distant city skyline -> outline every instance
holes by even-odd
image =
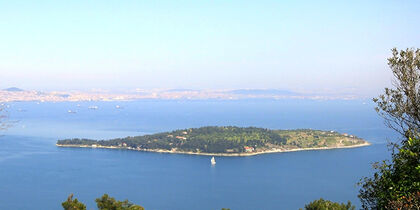
[[[0,50],[0,88],[17,87],[27,90],[89,90],[93,89],[124,90],[163,88],[210,89],[274,89],[307,92],[354,94],[367,97],[377,95],[386,86],[390,86],[392,77],[386,59],[391,56],[391,48],[420,47],[420,30],[418,26],[420,1],[298,1],[155,1],[151,2],[129,1],[111,1],[89,2],[79,0],[71,1],[42,1],[0,1],[0,31],[2,42]]]
[[[370,98],[362,97],[354,94],[344,93],[323,93],[325,94],[313,93],[295,92],[291,91],[274,89],[233,89],[217,90],[169,89],[138,89],[118,92],[118,91],[97,90],[85,91],[47,91],[25,90],[15,87],[5,88],[0,90],[0,103],[29,101],[44,102],[85,101],[128,101],[148,99],[179,100],[205,100],[209,99],[222,100],[260,99],[272,99],[276,100],[283,99],[299,99],[322,100],[370,100]]]

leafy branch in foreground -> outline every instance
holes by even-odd
[[[359,196],[362,202],[363,208],[368,209],[393,209],[397,205],[401,205],[409,207],[419,206],[420,192],[420,140],[411,138],[398,148],[398,152],[392,154],[392,159],[391,163],[384,161],[380,164],[375,164],[374,166],[377,170],[372,178],[364,178],[360,183],[362,186]],[[417,209],[415,208],[401,208],[404,209]]]
[[[394,88],[385,88],[385,93],[372,100],[377,104],[376,110],[385,120],[385,122],[388,126],[407,138],[412,137],[419,137],[420,119],[420,49],[409,49],[398,51],[395,47],[392,51],[392,57],[388,59],[388,64],[395,78],[393,81]]]
[[[420,128],[420,49],[409,49],[398,51],[394,48],[392,51],[393,56],[387,60],[395,78],[394,83],[395,89],[386,88],[385,93],[374,100],[377,104],[376,109],[380,115],[384,117],[385,121],[388,126],[401,134],[404,137],[400,143],[392,143],[392,160],[374,164],[374,168],[377,170],[372,177],[362,179],[359,183],[362,187],[359,195],[364,209],[419,209],[420,197],[420,138],[419,134]]]

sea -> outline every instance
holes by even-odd
[[[398,135],[384,125],[383,119],[375,112],[373,103],[369,100],[248,99],[244,100],[146,100],[118,102],[9,102],[7,110],[9,129],[0,131],[0,209],[6,210],[25,209],[62,209],[61,204],[71,193],[89,209],[96,209],[95,199],[106,193],[119,200],[128,200],[142,206],[147,210],[218,210],[225,208],[240,210],[298,209],[315,199],[323,198],[337,202],[351,201],[359,209],[361,204],[357,196],[360,188],[357,184],[361,178],[373,175],[372,163],[390,158],[388,142],[398,140]],[[57,140],[67,138],[109,139],[119,137],[134,136],[194,127],[228,125],[245,127],[250,126],[274,129],[295,129],[302,128],[341,132],[355,135],[368,141],[373,145],[357,148],[277,153],[243,157],[216,157],[216,166],[211,165],[209,156],[144,152],[137,151],[83,148],[62,148],[55,145]]]

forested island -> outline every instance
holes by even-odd
[[[339,133],[335,131],[326,131],[307,129],[285,130],[274,130],[262,128],[250,127],[220,126],[209,126],[207,127],[184,129],[148,135],[112,139],[110,140],[72,139],[58,140],[56,145],[62,147],[86,147],[95,148],[126,149],[142,151],[191,154],[204,155],[227,156],[242,156],[276,152],[282,152],[306,150],[345,148],[364,146],[370,145],[367,141],[352,135]]]

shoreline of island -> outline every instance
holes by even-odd
[[[113,146],[89,145],[78,145],[76,144],[72,145],[60,144],[56,144],[57,147],[63,147],[84,148],[88,148],[97,149],[95,148],[104,149],[112,149],[129,150],[145,152],[163,153],[176,154],[200,155],[205,156],[230,156],[234,157],[245,156],[253,156],[257,155],[273,153],[294,152],[304,151],[319,150],[343,149],[355,148],[367,146],[372,145],[366,141],[361,144],[345,146],[323,147],[296,148],[292,149],[274,148],[262,151],[253,152],[239,153],[211,153],[191,152],[179,151],[175,150],[153,149],[141,149],[125,147]]]

